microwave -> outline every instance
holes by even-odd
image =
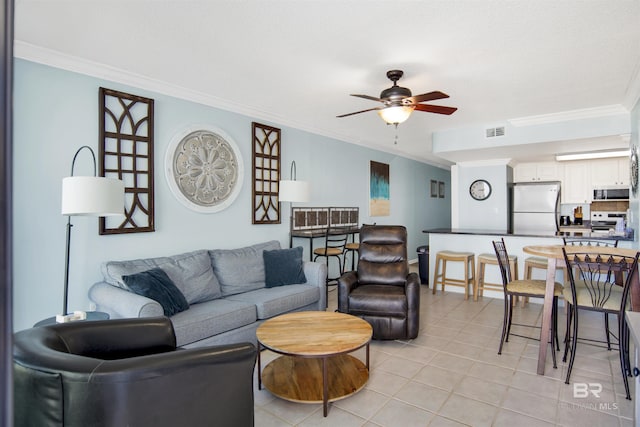
[[[593,195],[592,200],[595,201],[620,200],[629,200],[629,187],[613,186],[607,187],[597,187],[593,189]]]

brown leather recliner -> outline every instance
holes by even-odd
[[[246,343],[188,349],[177,348],[172,324],[168,318],[136,318],[86,322],[76,322],[38,327],[18,332],[14,336],[14,388],[15,426],[75,426],[79,427],[166,426],[254,426],[253,373],[257,353],[253,344]]]
[[[405,226],[376,225],[372,226],[363,226],[360,232],[359,260],[356,271],[345,273],[338,281],[338,311],[361,317],[373,326],[373,339],[411,339],[417,337],[419,328],[420,283],[417,273],[409,273],[407,254],[407,232]]]

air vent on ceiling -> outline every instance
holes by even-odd
[[[499,126],[501,127],[487,128],[485,131],[485,136],[486,138],[490,138],[504,136],[505,134],[505,127],[503,126]]]

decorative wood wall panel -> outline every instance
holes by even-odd
[[[291,230],[310,230],[325,229],[329,226],[344,227],[359,227],[359,207],[292,207],[292,212],[293,222],[291,226]]]
[[[281,224],[280,208],[278,196],[279,192],[279,181],[281,177],[281,131],[277,128],[252,122],[253,168],[252,207],[253,213],[252,224]]]
[[[99,91],[100,105],[100,143],[99,152],[101,176],[123,179],[125,185],[125,217],[100,217],[100,234],[116,234],[154,231],[154,112],[154,100],[101,87]]]

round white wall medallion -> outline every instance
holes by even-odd
[[[211,213],[221,211],[231,205],[238,195],[242,186],[243,178],[243,164],[241,154],[237,145],[228,135],[221,130],[209,125],[196,125],[188,128],[178,133],[172,138],[165,156],[165,168],[167,182],[174,196],[186,207],[195,211],[205,213]]]

